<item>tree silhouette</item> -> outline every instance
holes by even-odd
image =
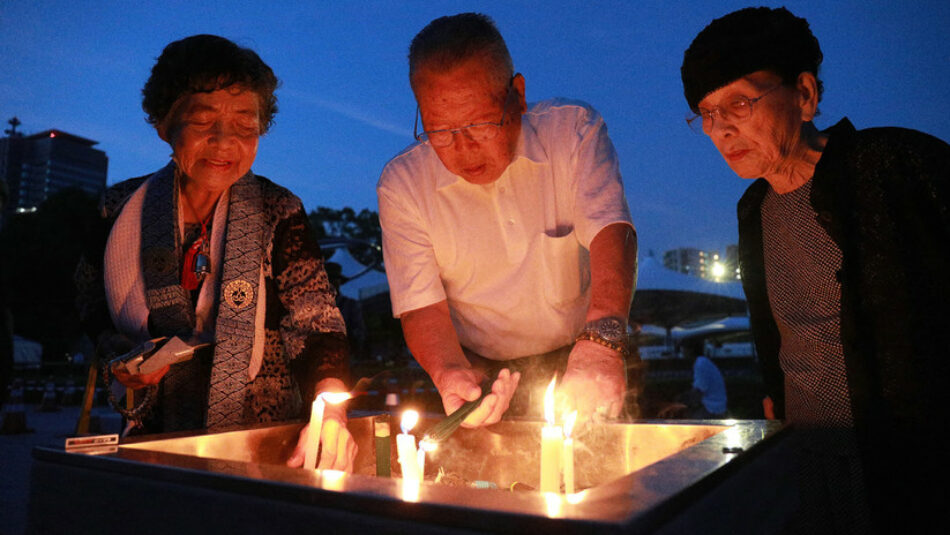
[[[355,246],[348,248],[351,255],[365,266],[381,265],[382,261],[381,252],[381,230],[378,213],[364,208],[358,214],[351,208],[334,209],[321,206],[309,213],[309,218],[318,240],[330,238],[347,238],[361,241],[372,246]]]
[[[13,314],[15,331],[18,335],[43,343],[45,361],[59,361],[72,351],[81,334],[75,303],[75,290],[73,275],[85,240],[89,238],[98,222],[96,211],[97,200],[78,189],[66,189],[52,195],[33,213],[15,214],[7,220],[0,234],[0,259],[3,263],[2,272],[7,304]]]

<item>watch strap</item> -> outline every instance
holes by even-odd
[[[585,330],[578,334],[574,341],[580,341],[585,340],[594,342],[617,352],[626,359],[630,356],[630,351],[626,343],[618,341],[607,340],[598,334],[597,332]]]

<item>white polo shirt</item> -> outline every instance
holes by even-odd
[[[571,343],[583,325],[590,299],[589,244],[606,225],[620,222],[633,226],[623,190],[616,153],[601,115],[585,103],[556,99],[533,104],[523,116],[521,134],[512,162],[497,181],[487,185],[473,185],[445,168],[430,145],[414,143],[386,164],[377,187],[385,266],[389,282],[394,316],[446,300],[461,345],[489,359],[505,360],[544,353]]]

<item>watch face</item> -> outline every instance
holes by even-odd
[[[593,322],[589,325],[590,329],[598,334],[603,338],[610,341],[614,341],[618,342],[624,339],[626,324],[618,318],[612,317],[606,318],[602,318]]]

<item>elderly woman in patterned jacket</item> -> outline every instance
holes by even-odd
[[[687,103],[696,115],[692,122],[708,136],[737,176],[755,180],[739,203],[739,256],[742,279],[749,305],[752,329],[769,393],[765,414],[786,419],[795,429],[801,513],[799,531],[810,533],[904,532],[911,522],[943,516],[947,492],[947,412],[950,369],[946,340],[940,336],[950,325],[950,202],[950,145],[931,136],[902,128],[855,129],[846,118],[822,132],[813,123],[823,88],[817,74],[823,55],[807,21],[782,8],[746,8],[713,21],[697,36],[685,53],[681,71]]]
[[[143,107],[160,138],[170,144],[173,160],[158,172],[112,185],[104,197],[101,239],[90,246],[77,271],[81,317],[103,356],[119,355],[152,338],[176,336],[202,348],[191,359],[142,374],[116,364],[110,367],[117,380],[136,391],[137,412],[125,414],[144,433],[201,429],[220,430],[305,416],[312,400],[321,392],[344,391],[348,359],[344,324],[324,269],[324,262],[300,200],[287,190],[251,171],[260,138],[271,126],[276,109],[276,76],[256,53],[215,35],[196,35],[169,44],[158,59],[143,90]],[[357,445],[346,430],[345,408],[328,404],[323,422],[321,468],[351,469]],[[305,429],[288,465],[302,465]]]

